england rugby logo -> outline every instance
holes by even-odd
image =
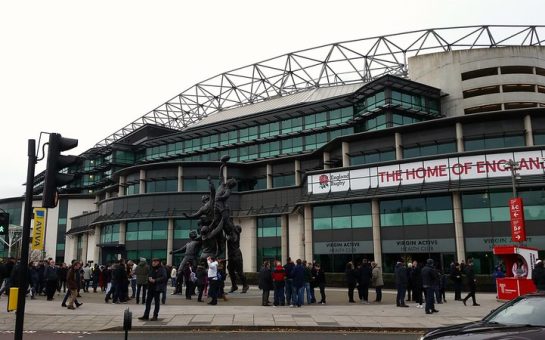
[[[320,175],[319,180],[320,188],[323,189],[327,188],[329,185],[329,176],[327,175]]]

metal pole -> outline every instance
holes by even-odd
[[[517,164],[515,161],[511,160],[507,163],[510,166],[512,183],[513,198],[515,198],[517,197],[516,184],[516,172],[515,174]]]
[[[20,272],[20,283],[16,316],[16,323],[15,327],[14,340],[23,340],[23,331],[26,293],[28,284],[28,264],[29,250],[30,228],[30,224],[32,212],[33,185],[36,160],[35,143],[35,139],[28,139],[28,162],[26,186],[24,216],[21,245]]]

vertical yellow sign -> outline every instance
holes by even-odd
[[[34,208],[34,224],[33,233],[32,246],[32,250],[44,250],[45,242],[45,216],[46,208]]]

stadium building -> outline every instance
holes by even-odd
[[[545,253],[545,26],[476,26],[424,30],[325,45],[288,54],[226,72],[195,85],[101,141],[81,155],[81,163],[66,170],[78,178],[63,190],[58,207],[48,210],[45,254],[65,263],[75,258],[102,264],[121,254],[131,259],[158,257],[173,265],[180,262],[178,255],[168,254],[188,242],[190,230],[197,230],[197,221],[183,217],[199,209],[202,195],[208,192],[207,176],[217,181],[221,156],[230,155],[225,177],[237,179],[238,186],[229,201],[235,223],[242,226],[241,246],[245,272],[257,271],[263,259],[316,259],[329,272],[342,272],[348,260],[375,259],[390,273],[399,258],[422,260],[431,257],[443,266],[473,256],[478,272],[489,273],[495,263],[491,247],[512,242],[508,201],[515,194],[523,199],[528,246],[539,248],[541,258]],[[0,199],[0,208],[10,212],[13,231],[22,223],[23,197]],[[44,173],[34,178],[35,206],[40,207]]]

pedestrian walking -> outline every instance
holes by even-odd
[[[469,292],[466,297],[462,300],[463,304],[466,305],[467,301],[470,297],[472,298],[473,306],[480,306],[476,301],[476,286],[477,282],[474,271],[474,266],[473,259],[468,259],[465,271],[467,283],[469,291]]]
[[[319,303],[322,304],[326,304],[326,297],[325,290],[326,282],[325,273],[318,262],[314,265],[315,270],[313,274],[313,277],[315,277],[315,286],[319,288],[320,294],[320,299]]]
[[[67,280],[66,278],[67,286],[68,290],[70,293],[67,303],[67,309],[75,310],[74,304],[76,307],[80,307],[82,304],[77,301],[77,290],[79,286],[78,277],[77,273],[80,271],[81,265],[79,261],[75,261],[69,269],[67,275]]]

